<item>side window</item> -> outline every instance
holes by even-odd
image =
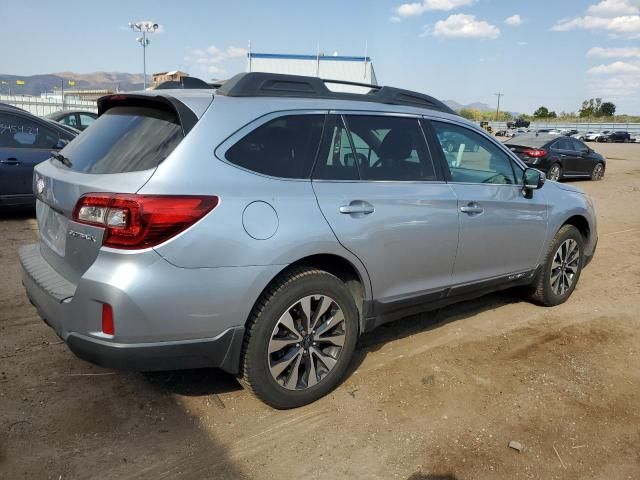
[[[558,140],[551,147],[557,150],[566,150],[570,151],[575,149],[574,148],[572,142],[567,138],[562,138]]]
[[[362,150],[367,145],[360,145],[361,149],[355,156],[351,146],[347,131],[342,120],[342,116],[337,116],[335,123],[329,135],[324,138],[328,145],[328,150],[326,144],[321,150],[321,156],[318,160],[314,173],[314,179],[339,180],[359,180],[358,166],[355,161],[356,155],[359,157],[365,155]]]
[[[0,145],[13,148],[30,148],[49,149],[54,147],[59,142],[59,137],[56,133],[25,117],[19,115],[3,114],[0,117]]]
[[[516,184],[512,163],[508,155],[487,139],[470,129],[447,123],[431,121],[451,174],[452,182],[499,184]]]
[[[402,181],[430,181],[437,180],[432,160],[427,149],[423,134],[417,119],[387,116],[346,115],[346,121],[352,137],[357,158],[361,180]]]
[[[77,118],[75,114],[71,114],[66,116],[61,119],[61,123],[76,128],[78,127],[77,120]]]
[[[92,116],[84,114],[79,114],[80,122],[80,126],[85,128],[92,124],[95,120]]]
[[[575,139],[571,140],[573,146],[572,150],[582,153],[586,153],[590,150],[589,149],[585,144]]]
[[[276,177],[301,179],[309,178],[321,138],[325,115],[291,115],[277,118],[262,125],[251,132],[227,150],[225,157],[229,162],[252,171]]]

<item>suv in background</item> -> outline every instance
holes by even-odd
[[[490,135],[430,96],[394,88],[372,86],[368,94],[332,92],[320,78],[257,73],[236,75],[217,90],[163,90],[107,96],[99,99],[99,118],[82,136],[36,169],[34,180],[41,241],[18,249],[27,295],[45,320],[79,357],[106,367],[144,371],[216,366],[239,377],[244,386],[275,408],[292,408],[317,400],[337,386],[346,375],[359,336],[386,322],[505,288],[525,285],[532,300],[548,307],[565,302],[576,287],[583,268],[593,256],[598,238],[593,204],[580,189],[550,181]]]

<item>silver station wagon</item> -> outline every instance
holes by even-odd
[[[568,299],[598,243],[593,203],[578,188],[546,180],[540,171],[527,167],[513,152],[430,96],[391,87],[359,86],[364,93],[334,91],[338,82],[298,76],[250,73],[235,76],[218,89],[149,91],[103,97],[99,101],[99,119],[70,144],[36,167],[33,180],[41,242],[19,248],[25,291],[40,315],[78,357],[105,367],[138,371],[217,367],[235,375],[258,397],[275,408],[295,408],[320,398],[340,383],[347,371],[359,336],[383,323],[503,288],[525,286],[534,302],[551,307]]]

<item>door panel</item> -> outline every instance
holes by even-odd
[[[340,116],[336,125],[328,129],[317,163],[312,184],[321,210],[341,244],[361,259],[367,269],[371,280],[374,298],[381,303],[388,303],[436,292],[449,286],[458,242],[458,223],[457,200],[451,187],[442,181],[410,181],[412,174],[417,178],[434,175],[433,165],[416,118],[393,119],[357,118],[347,116],[348,124],[357,136],[358,145],[357,156],[353,150],[354,143],[350,134],[344,135],[345,129]],[[344,172],[352,172],[355,166],[360,177],[377,179],[369,181],[357,181],[339,180],[345,176]],[[387,180],[386,176],[407,178],[407,181]]]
[[[33,194],[32,188],[33,170],[36,165],[50,157],[50,150],[19,148],[9,148],[0,150],[0,195],[18,195]]]
[[[453,280],[455,285],[479,282],[493,278],[522,272],[535,268],[546,234],[547,203],[542,190],[535,190],[532,199],[523,198],[521,184],[523,170],[495,140],[468,127],[442,121],[431,121],[428,127],[431,151],[437,154],[451,181],[450,185],[458,201],[460,229],[458,249],[454,267]]]
[[[456,284],[468,283],[530,270],[535,267],[546,235],[546,224],[547,210],[543,190],[535,190],[531,199],[523,198],[520,186],[470,184],[450,184],[458,198],[460,210],[460,241],[454,271],[454,279]]]

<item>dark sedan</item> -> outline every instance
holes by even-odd
[[[89,127],[97,118],[97,114],[86,111],[59,111],[48,115],[45,117],[67,126],[69,126],[82,131]]]
[[[590,178],[594,180],[600,180],[604,175],[606,164],[606,159],[579,140],[569,137],[544,134],[528,134],[515,137],[504,144],[517,154],[527,165],[538,169],[546,173],[548,178],[555,181],[565,178]]]
[[[35,165],[49,158],[52,150],[59,150],[77,136],[72,129],[66,129],[61,125],[35,116],[25,111],[0,104],[0,209],[7,207],[33,206],[35,202],[32,186],[33,169]]]

